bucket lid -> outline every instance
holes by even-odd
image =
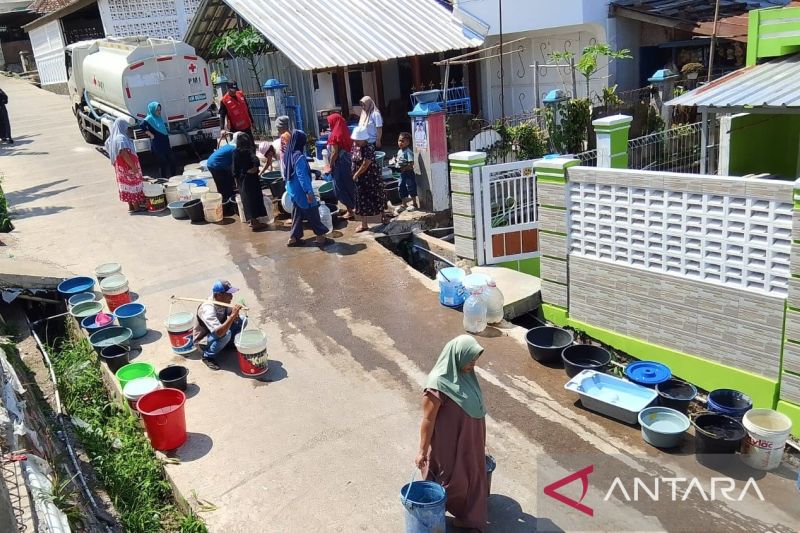
[[[666,365],[652,361],[639,361],[628,365],[625,369],[625,373],[628,378],[635,383],[646,385],[653,385],[661,383],[671,378],[671,371]]]
[[[473,273],[468,275],[464,278],[463,283],[464,287],[468,290],[476,290],[484,287],[489,283],[490,277],[484,274],[478,273]]]
[[[127,278],[121,274],[117,274],[106,278],[100,283],[101,289],[106,290],[111,290],[111,291],[120,289],[126,286],[128,282]]]
[[[241,332],[236,338],[236,346],[245,347],[257,347],[266,343],[266,336],[262,331],[255,329],[248,329]]]
[[[123,390],[123,395],[127,398],[125,399],[135,400],[148,393],[159,388],[159,381],[152,377],[140,377],[127,382]]]
[[[95,274],[103,276],[107,276],[121,272],[122,268],[120,263],[113,262],[109,262],[100,265],[95,268]]]

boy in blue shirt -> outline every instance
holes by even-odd
[[[400,175],[399,193],[402,200],[402,205],[395,210],[399,213],[406,210],[411,211],[419,208],[417,197],[417,189],[414,166],[414,157],[413,152],[410,147],[412,140],[411,133],[404,132],[399,135],[398,142],[398,151],[396,156],[390,163],[399,169]],[[412,206],[407,206],[410,199],[412,202]]]

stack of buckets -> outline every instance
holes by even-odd
[[[212,192],[203,193],[202,200],[204,214],[206,221],[210,223],[217,223],[223,220],[222,196],[220,193]]]

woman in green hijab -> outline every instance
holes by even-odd
[[[424,390],[423,415],[420,432],[420,447],[416,462],[426,479],[442,483],[447,493],[447,510],[455,517],[454,526],[480,532],[485,529],[488,511],[488,488],[485,453],[485,412],[482,393],[474,371],[476,363],[484,350],[472,336],[462,335],[450,341],[444,348],[428,377]]]

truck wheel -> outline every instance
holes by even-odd
[[[97,145],[102,144],[102,141],[95,135],[91,132],[84,128],[80,119],[78,116],[78,126],[81,134],[83,138],[87,143]]]

